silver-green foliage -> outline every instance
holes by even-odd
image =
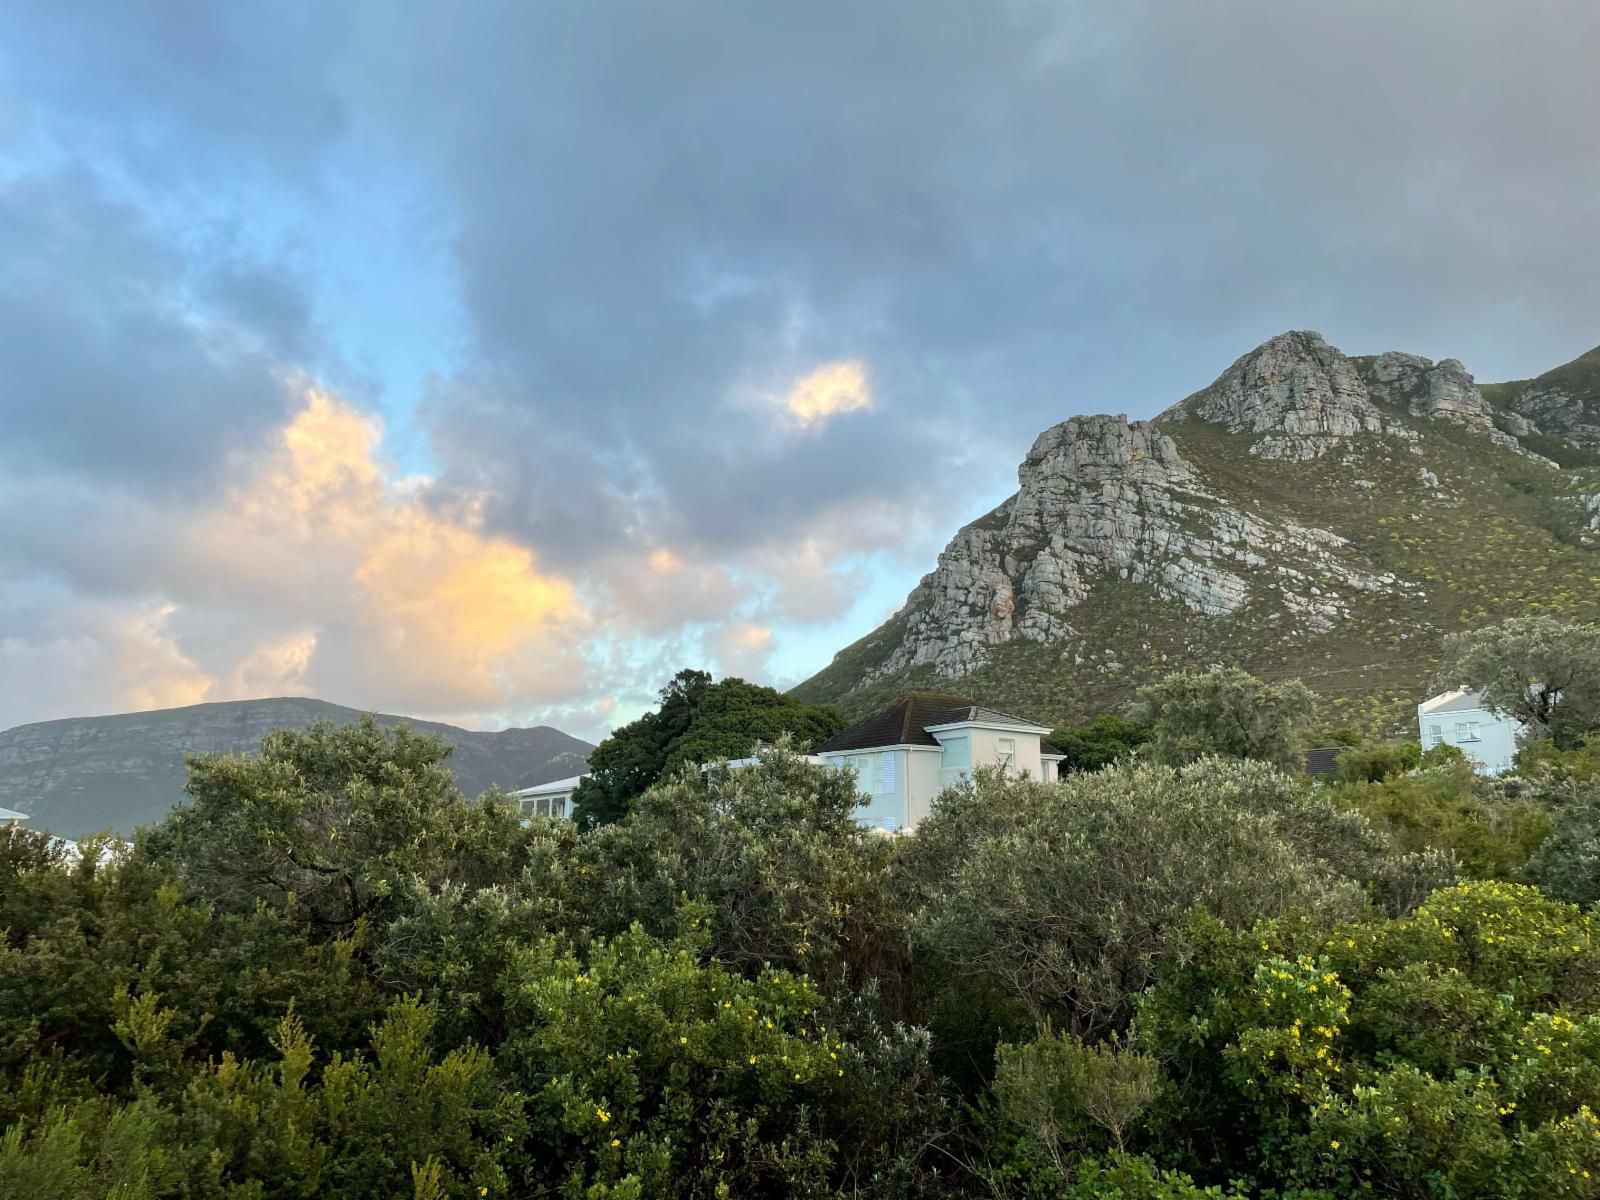
[[[971,784],[945,793],[896,864],[917,939],[961,974],[981,978],[1022,1004],[1039,1021],[1052,1020],[1085,1037],[1125,1023],[1131,1002],[1173,952],[1172,935],[1193,907],[1203,906],[1235,929],[1294,907],[1334,914],[1354,913],[1364,902],[1363,886],[1383,849],[1383,841],[1360,815],[1338,812],[1304,783],[1264,763],[1210,758],[1182,767],[1148,764],[1115,767],[1049,784],[983,771]]]
[[[1299,770],[1298,756],[1314,714],[1314,695],[1297,679],[1271,685],[1236,667],[1213,670],[1176,672],[1140,691],[1135,713],[1152,728],[1151,755],[1158,761],[1174,765],[1191,762],[1207,755],[1262,760],[1288,770]]]
[[[1600,722],[1600,626],[1568,623],[1547,616],[1523,616],[1483,629],[1449,635],[1445,640],[1435,684],[1443,688],[1467,687],[1481,693],[1486,706],[1522,721],[1534,737],[1567,731],[1578,734]]]

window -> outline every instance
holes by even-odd
[[[1461,742],[1476,742],[1481,740],[1478,730],[1480,724],[1475,721],[1469,722],[1457,722],[1456,729],[1456,741]]]
[[[567,797],[562,795],[526,798],[521,801],[520,808],[524,817],[545,816],[557,818],[564,818],[566,814],[566,805]]]
[[[942,743],[942,752],[941,769],[946,772],[965,771],[969,769],[971,764],[969,738],[965,736],[945,738]]]
[[[887,753],[879,756],[878,785],[876,790],[880,793],[893,793],[896,789],[895,753]]]
[[[1008,774],[1014,773],[1016,764],[1016,743],[1014,738],[998,738],[997,743],[997,751],[996,756],[998,765]]]
[[[1443,739],[1442,728],[1440,724],[1435,723],[1428,726],[1427,737],[1427,742],[1429,747],[1437,746],[1442,743]]]

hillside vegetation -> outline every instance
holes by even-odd
[[[86,845],[78,858],[36,832],[0,829],[0,1196],[71,1200],[372,1200],[845,1198],[860,1200],[1332,1200],[1365,1196],[1581,1200],[1600,1181],[1600,851],[1600,791],[1587,739],[1574,751],[1544,740],[1518,780],[1482,782],[1447,759],[1370,751],[1347,780],[1319,787],[1242,753],[1276,756],[1305,713],[1279,704],[1238,734],[1262,684],[1233,675],[1171,681],[1151,698],[1151,738],[1115,764],[1052,784],[988,771],[943,795],[914,835],[887,839],[858,825],[853,777],[774,748],[744,770],[684,763],[634,798],[624,819],[587,830],[460,793],[440,739],[368,722],[270,734],[256,756],[204,755],[190,765],[190,801],[130,844]]]

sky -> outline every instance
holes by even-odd
[[[1462,360],[1482,380],[1530,377],[1600,343],[1600,7],[1591,0],[1207,0],[1203,3],[921,0],[314,2],[0,0],[0,724],[293,693],[484,728],[550,723],[591,739],[636,714],[686,664],[788,688],[894,612],[957,527],[1003,501],[1036,434],[1076,413],[1155,415],[1278,331],[1308,327],[1353,354],[1395,349]]]

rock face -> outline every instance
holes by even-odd
[[[1508,409],[1542,433],[1584,450],[1600,452],[1600,346],[1571,362],[1530,381],[1503,386],[1508,392],[1505,402]]]
[[[1592,539],[1554,532],[1550,522],[1570,524],[1574,501],[1591,531],[1600,517],[1592,501],[1600,476],[1567,475],[1520,443],[1526,436],[1548,450],[1557,426],[1573,448],[1600,431],[1600,350],[1588,375],[1572,364],[1528,384],[1493,385],[1491,399],[1460,363],[1393,351],[1370,358],[1347,357],[1314,332],[1292,331],[1273,338],[1232,363],[1215,381],[1147,423],[1109,415],[1076,416],[1040,433],[1019,468],[1016,494],[956,534],[892,620],[844,652],[796,693],[809,700],[867,704],[903,677],[934,687],[928,675],[972,681],[991,704],[1048,704],[1058,713],[1084,710],[1073,691],[1088,686],[1106,703],[1137,661],[1146,672],[1194,660],[1220,641],[1230,661],[1259,662],[1275,672],[1303,673],[1311,646],[1332,688],[1357,688],[1370,666],[1411,687],[1430,670],[1426,645],[1464,620],[1532,601],[1529,580],[1557,574],[1536,556],[1510,568],[1515,555],[1586,554]],[[1570,557],[1559,568],[1568,595],[1591,597],[1600,612],[1600,562]],[[1111,605],[1094,603],[1108,585],[1122,588]],[[1397,711],[1416,701],[1390,692]],[[1553,533],[1570,549],[1549,549]]]
[[[1369,368],[1370,394],[1419,416],[1455,424],[1484,436],[1493,442],[1521,452],[1523,448],[1514,433],[1501,430],[1497,423],[1495,409],[1484,397],[1461,362],[1455,359],[1445,359],[1436,364],[1420,356],[1398,352],[1387,352],[1376,357]],[[1515,429],[1518,424],[1514,421],[1508,424]],[[1531,430],[1524,425],[1523,435]]]
[[[70,838],[109,828],[129,835],[137,825],[156,820],[182,798],[185,753],[257,750],[264,735],[278,728],[305,728],[320,720],[344,725],[361,718],[356,710],[309,698],[281,698],[200,705],[112,716],[51,721],[19,726],[0,733],[0,806],[31,814],[30,825]],[[448,762],[462,791],[475,797],[494,784],[508,790],[580,774],[592,745],[549,727],[477,733],[445,724],[379,715],[379,723],[388,726],[404,721],[416,730],[441,736],[454,747]]]
[[[1298,331],[1281,334],[1237,360],[1214,383],[1163,414],[1163,419],[1195,418],[1217,424],[1231,432],[1267,435],[1253,445],[1250,452],[1260,457],[1296,461],[1318,457],[1356,434],[1381,432],[1385,426],[1355,363],[1330,346],[1315,332]]]
[[[1397,578],[1372,574],[1340,558],[1346,540],[1333,533],[1287,521],[1267,521],[1226,505],[1206,489],[1195,467],[1181,456],[1173,440],[1151,424],[1108,416],[1074,417],[1040,434],[1019,469],[1019,492],[993,514],[959,532],[907,602],[904,639],[873,676],[929,665],[944,676],[966,675],[983,661],[988,648],[1019,638],[1041,643],[1073,636],[1072,612],[1107,575],[1147,586],[1158,596],[1180,602],[1195,613],[1213,616],[1231,613],[1253,598],[1268,596],[1313,628],[1325,628],[1344,611],[1346,593],[1404,590]],[[1319,398],[1320,431],[1296,437],[1337,437],[1342,418]]]

